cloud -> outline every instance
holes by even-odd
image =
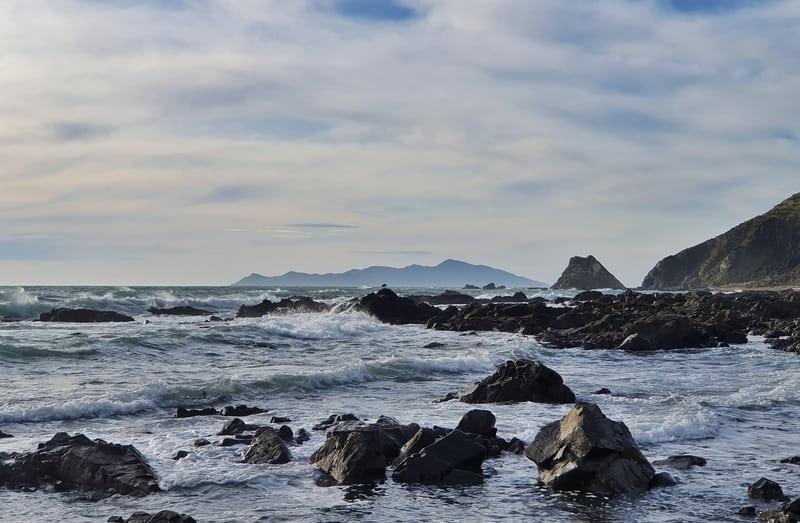
[[[359,227],[356,225],[347,224],[329,223],[295,223],[291,224],[287,224],[286,227],[300,228],[319,229],[356,229]]]
[[[359,20],[389,22],[403,22],[415,19],[419,16],[419,13],[409,6],[400,1],[394,0],[334,0],[329,8],[335,13],[343,17]]]
[[[249,184],[238,184],[236,185],[226,185],[218,187],[196,199],[194,203],[203,204],[230,204],[256,200],[263,201],[267,196],[267,187]]]

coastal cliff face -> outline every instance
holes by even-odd
[[[626,287],[614,276],[593,256],[589,254],[586,258],[577,256],[570,258],[568,266],[556,282],[551,288],[556,289],[567,289],[571,288],[580,289],[625,289]]]
[[[764,214],[751,219],[716,237],[661,260],[647,275],[642,284],[643,289],[674,290],[729,286],[754,287],[793,285],[800,283],[800,193],[797,193]]]

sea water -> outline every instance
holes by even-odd
[[[642,522],[739,521],[736,511],[747,504],[769,507],[747,498],[747,486],[763,476],[779,482],[790,497],[800,496],[800,466],[780,463],[780,459],[800,453],[800,356],[772,350],[758,337],[738,346],[635,354],[614,351],[544,348],[531,337],[506,333],[466,333],[431,331],[421,326],[391,326],[342,305],[373,289],[132,288],[124,287],[0,287],[0,430],[15,436],[0,440],[0,452],[28,452],[60,431],[136,446],[154,468],[163,491],[143,498],[115,497],[89,502],[77,493],[0,491],[0,521],[105,522],[109,516],[171,509],[210,522],[299,521],[467,521]],[[708,459],[707,466],[672,472],[678,485],[614,500],[574,493],[553,493],[538,484],[536,465],[525,457],[509,453],[484,462],[485,483],[477,486],[445,487],[398,484],[391,480],[370,486],[317,487],[314,470],[307,461],[325,437],[316,431],[306,444],[291,447],[292,461],[284,465],[240,464],[243,447],[192,446],[197,438],[219,441],[217,433],[228,418],[216,416],[175,419],[176,408],[247,404],[268,409],[266,413],[245,418],[248,423],[267,424],[272,416],[289,416],[292,429],[308,428],[332,414],[352,413],[367,421],[386,414],[402,422],[453,427],[472,406],[455,401],[433,402],[492,373],[497,364],[515,358],[535,359],[558,371],[580,400],[596,402],[608,417],[625,422],[651,462],[675,454],[694,454]],[[483,406],[497,415],[498,436],[530,442],[545,424],[560,419],[571,406],[521,403]],[[335,306],[334,312],[278,314],[258,318],[234,319],[238,306],[302,294]],[[55,307],[104,309],[132,315],[136,322],[92,324],[42,323],[33,320]],[[187,305],[210,310],[228,321],[208,322],[206,317],[152,316],[147,308]],[[397,289],[400,293],[437,294],[443,289]],[[178,450],[190,451],[185,459],[172,460]],[[512,294],[514,289],[474,295]],[[593,394],[604,386],[612,395]]]

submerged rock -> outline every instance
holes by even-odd
[[[525,451],[525,455],[537,464],[540,480],[552,488],[558,490],[575,490],[610,496],[647,491],[656,471],[641,452],[625,424],[608,419],[596,404],[578,403],[565,417],[544,427]]]
[[[655,461],[654,460],[653,465],[658,466],[664,466],[679,470],[687,470],[695,466],[704,466],[707,464],[707,460],[701,457],[689,455],[677,455],[675,456],[671,456],[663,460]]]
[[[104,497],[116,494],[128,495],[137,497],[160,491],[153,471],[136,448],[130,445],[111,444],[99,439],[93,441],[81,434],[70,436],[66,433],[56,433],[50,441],[39,445],[39,449],[35,452],[15,456],[11,464],[0,464],[0,481],[4,486],[14,489],[50,486],[58,490],[77,490],[89,492],[98,497]]]
[[[530,360],[508,361],[499,366],[495,373],[481,381],[470,386],[460,395],[460,401],[467,403],[484,403],[513,401],[518,402],[526,401],[552,403],[572,403],[576,400],[574,393],[566,386],[558,373],[538,362]]]
[[[129,322],[136,321],[132,317],[112,311],[100,311],[89,309],[78,309],[56,308],[49,312],[41,313],[39,317],[39,321],[46,322],[66,322],[85,323],[108,322]]]

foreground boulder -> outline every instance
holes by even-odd
[[[425,303],[416,303],[413,299],[401,297],[388,288],[382,288],[376,292],[368,294],[360,299],[355,303],[354,308],[368,313],[382,321],[393,324],[402,324],[425,323],[430,319],[443,314],[440,310]]]
[[[485,447],[459,430],[455,430],[435,441],[416,452],[407,454],[395,464],[395,470],[392,477],[398,482],[432,484],[475,484],[483,481],[482,468],[482,463],[488,452]],[[420,439],[426,437],[420,428]]]
[[[467,388],[460,397],[460,401],[467,403],[516,402],[526,401],[552,403],[572,403],[576,400],[574,393],[563,383],[563,379],[558,373],[538,362],[530,360],[508,361],[499,366],[494,374]]]
[[[100,311],[89,309],[78,309],[56,308],[49,312],[41,313],[39,317],[39,321],[46,322],[66,322],[85,323],[108,322],[129,322],[136,321],[132,317],[112,311]]]
[[[623,290],[627,288],[614,276],[593,256],[589,254],[586,258],[577,256],[570,258],[568,265],[559,278],[552,286],[553,289],[605,289],[603,288]]]
[[[40,445],[36,452],[15,456],[11,464],[0,464],[0,481],[5,486],[12,489],[51,487],[59,491],[78,490],[93,493],[97,498],[118,494],[140,497],[160,490],[153,471],[136,448],[130,445],[111,444],[99,439],[93,441],[81,434],[70,436],[66,433],[56,433],[51,440]]]
[[[243,454],[243,462],[254,464],[279,464],[288,463],[291,459],[290,451],[278,431],[270,427],[262,427],[256,431],[248,447]]]
[[[656,471],[641,452],[625,424],[608,419],[594,403],[579,403],[563,418],[544,427],[525,451],[525,455],[537,464],[539,471],[539,479],[555,490],[575,490],[610,496],[647,491]]]

